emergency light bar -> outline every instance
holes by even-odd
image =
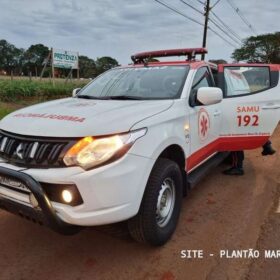
[[[188,48],[184,49],[177,49],[163,50],[146,52],[138,53],[131,56],[132,61],[136,64],[139,63],[144,63],[146,59],[153,58],[165,57],[180,56],[186,56],[189,58],[186,60],[191,60],[195,58],[196,55],[205,54],[208,52],[207,49],[203,48]]]

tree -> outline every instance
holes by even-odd
[[[5,40],[0,40],[0,69],[7,71],[10,75],[11,71],[15,71],[18,73],[20,73],[23,62],[23,55],[24,51],[25,50],[16,48],[13,44],[11,44]]]
[[[119,66],[119,65],[118,61],[113,58],[109,57],[100,57],[102,58],[97,58],[95,62],[96,66],[97,72],[98,75],[114,67]]]
[[[262,63],[280,63],[280,32],[276,32],[274,33],[270,33],[256,36],[252,36],[244,40],[243,44],[241,48],[237,49],[233,52],[232,57],[235,61],[242,61]]]
[[[49,54],[49,50],[47,46],[40,44],[31,45],[27,50],[17,48],[5,40],[0,40],[0,70],[5,70],[9,75],[13,71],[14,74],[20,75],[23,73],[28,76],[30,72],[34,75],[39,76],[43,68],[43,64],[45,60]],[[80,76],[86,78],[92,78],[110,69],[119,65],[118,61],[111,57],[105,57],[97,58],[96,61],[86,56],[79,56]],[[60,69],[56,71],[60,77],[65,77],[69,74],[69,69]],[[49,75],[50,71],[49,63],[44,76]]]
[[[223,59],[213,59],[208,61],[210,62],[218,65],[219,64],[227,64],[227,61]]]
[[[31,45],[26,51],[24,55],[25,61],[25,72],[27,72],[31,71],[32,73],[33,74],[37,76],[41,74],[40,73],[43,67],[43,63],[49,53],[49,48],[45,46],[42,44],[34,44],[36,45]]]
[[[97,75],[97,71],[95,61],[92,59],[86,56],[79,56],[79,59],[80,77],[87,78],[92,78],[96,76]]]

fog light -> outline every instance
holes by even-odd
[[[72,193],[68,190],[63,190],[62,192],[62,196],[63,200],[67,203],[71,203],[73,199]]]

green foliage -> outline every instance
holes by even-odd
[[[95,62],[96,66],[97,72],[98,75],[114,67],[120,66],[119,65],[118,61],[113,58],[109,57],[100,57],[102,58],[97,58]]]
[[[49,53],[49,48],[42,44],[38,44],[32,45],[26,50],[17,48],[5,40],[0,40],[0,70],[6,71],[10,75],[12,71],[14,75],[21,75],[22,73],[27,77],[31,71],[32,76],[39,76],[43,68],[43,64]],[[93,78],[102,73],[110,69],[119,65],[118,61],[113,58],[109,57],[105,57],[97,58],[96,61],[86,56],[79,56],[80,77],[87,78]],[[59,77],[65,77],[69,74],[69,69],[56,69],[57,75]],[[50,74],[50,67],[46,67],[44,77],[48,77]]]
[[[43,63],[49,53],[49,48],[45,46],[42,44],[34,44],[36,45],[31,45],[24,53],[24,68],[23,70],[27,76],[30,71],[31,71],[33,76],[34,75],[40,75],[40,73],[43,67]]]
[[[0,40],[0,69],[7,71],[9,74],[12,70],[19,71],[20,71],[23,61],[23,57],[24,51],[25,50],[16,48],[14,45],[9,43],[5,40]]]
[[[15,111],[13,109],[9,108],[0,107],[0,119],[1,119],[13,111]]]
[[[39,102],[42,101],[49,100],[66,97],[70,97],[73,89],[75,88],[84,86],[86,82],[80,83],[67,83],[67,84],[60,82],[56,82],[54,86],[51,82],[41,81],[16,80],[10,81],[12,80],[0,80],[0,101],[5,102],[11,102],[20,103],[23,101]]]
[[[280,32],[276,32],[274,33],[270,33],[256,36],[252,36],[246,39],[243,43],[242,47],[233,51],[232,58],[236,61],[258,62],[261,63],[276,63],[276,64],[280,63]]]
[[[227,64],[227,61],[223,59],[213,59],[208,61],[210,62],[218,65],[219,64]]]
[[[92,59],[86,56],[79,56],[79,60],[80,76],[84,78],[91,78],[96,76],[97,75],[97,71],[95,61]]]

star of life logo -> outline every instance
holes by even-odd
[[[203,108],[199,110],[198,117],[198,131],[199,137],[201,141],[205,141],[208,137],[210,128],[210,120],[208,112]]]

